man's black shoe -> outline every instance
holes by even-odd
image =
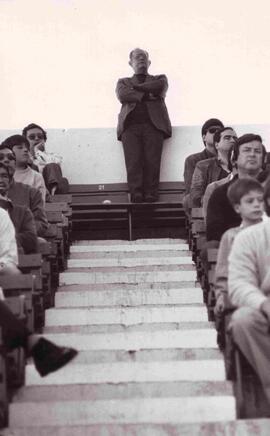
[[[143,198],[141,194],[132,194],[131,197],[131,202],[134,203],[141,203],[143,202]]]
[[[56,371],[65,365],[73,359],[78,353],[75,349],[67,347],[60,347],[51,342],[44,338],[40,338],[36,345],[32,348],[31,353],[36,368],[40,375],[43,377],[52,372]]]
[[[144,201],[148,203],[152,203],[158,201],[158,195],[150,194],[146,194],[148,195],[145,195]]]

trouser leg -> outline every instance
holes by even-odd
[[[143,183],[143,146],[141,134],[141,125],[132,125],[125,130],[122,135],[122,140],[124,152],[126,168],[127,172],[127,179],[129,188],[131,195],[137,194],[142,195]]]
[[[144,156],[144,168],[143,177],[144,191],[145,195],[158,196],[159,181],[160,175],[160,169],[162,150],[163,142],[164,138],[163,133],[150,124],[144,124],[143,127]]]
[[[2,334],[3,340],[4,345],[8,351],[12,350],[15,348],[20,347],[27,348],[27,343],[28,337],[30,333],[23,323],[17,319],[7,305],[2,301],[0,301],[0,326],[2,330]]]
[[[56,193],[60,194],[64,194],[68,193],[69,189],[69,187],[67,179],[62,177],[62,171],[60,165],[56,163],[50,163],[45,166],[42,173],[47,189],[50,191],[53,186],[57,185],[57,188]]]
[[[230,327],[232,330],[233,339],[257,374],[265,391],[267,398],[270,404],[270,342],[269,323],[267,319],[260,311],[246,307],[242,307],[233,313]]]

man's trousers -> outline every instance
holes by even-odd
[[[137,195],[146,196],[157,196],[158,194],[160,167],[163,141],[164,139],[163,133],[149,123],[144,124],[134,124],[126,128],[122,135],[121,141],[122,140],[125,158],[127,173],[127,177],[129,189],[132,196]]]
[[[247,307],[243,307],[236,310],[233,314],[230,326],[231,328],[234,341],[255,371],[259,378],[265,391],[265,392],[270,405],[270,327],[268,319],[258,310]]]
[[[27,343],[28,337],[30,333],[23,323],[18,319],[16,317],[5,303],[4,301],[0,301],[0,325],[2,333],[3,343],[7,351],[10,351],[18,347],[23,347],[25,350],[27,347]]]

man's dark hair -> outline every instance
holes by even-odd
[[[22,134],[25,138],[29,129],[30,130],[36,128],[40,129],[42,131],[45,141],[47,140],[47,132],[40,126],[34,123],[30,123],[30,124],[23,128]]]
[[[228,167],[231,171],[234,165],[235,167],[235,162],[237,161],[239,154],[239,150],[241,146],[241,145],[254,141],[259,141],[262,145],[262,151],[263,155],[262,164],[262,169],[266,168],[265,167],[265,159],[267,154],[265,146],[262,143],[262,139],[260,135],[256,134],[248,133],[250,134],[245,134],[238,138],[236,142],[230,151],[228,158],[229,163]]]
[[[219,130],[216,131],[213,138],[214,142],[214,144],[217,143],[219,143],[221,138],[221,133],[222,133],[227,130],[235,130],[232,127],[228,126],[229,127],[224,127]]]
[[[240,204],[242,197],[252,191],[258,191],[262,193],[263,193],[263,188],[261,184],[255,179],[251,178],[241,178],[232,183],[229,187],[227,192],[227,196],[232,206],[237,205],[235,204]]]
[[[0,170],[1,168],[4,169],[7,173],[10,181],[13,177],[13,174],[8,166],[4,165],[1,161],[0,163]]]
[[[220,129],[224,128],[224,126],[222,122],[219,119],[213,118],[209,119],[202,125],[201,132],[202,136],[206,134],[208,129],[211,127],[216,126],[222,128]]]
[[[132,59],[133,53],[137,50],[139,50],[145,53],[148,59],[149,57],[149,55],[147,51],[139,48],[138,47],[134,49],[130,52],[129,57],[130,61]]]
[[[1,144],[1,147],[4,148],[9,148],[11,151],[15,145],[21,145],[25,144],[30,150],[30,144],[27,138],[21,135],[12,135],[4,140]]]

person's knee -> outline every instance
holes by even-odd
[[[230,326],[232,330],[233,335],[236,339],[240,335],[245,335],[250,334],[251,331],[257,329],[259,324],[266,322],[263,315],[258,310],[247,307],[243,307],[238,309],[233,313]]]
[[[0,275],[16,275],[21,274],[21,272],[17,267],[15,264],[11,264],[11,263],[9,264],[5,264],[1,266],[0,271]]]

